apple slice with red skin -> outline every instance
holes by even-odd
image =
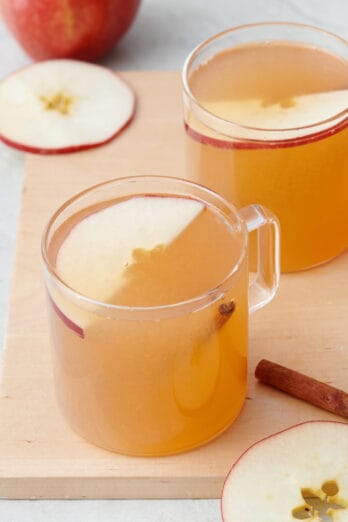
[[[3,18],[15,37],[29,55],[36,60],[45,60],[55,58],[71,58],[92,61],[98,60],[124,35],[130,26],[136,14],[141,0],[22,0],[18,1],[10,0],[1,0],[0,5]]]
[[[84,296],[102,303],[111,303],[115,295],[127,282],[127,269],[134,261],[134,253],[137,249],[152,250],[161,245],[165,247],[175,240],[205,208],[204,203],[195,199],[151,194],[142,196],[134,196],[94,212],[75,224],[64,240],[56,256],[55,269],[60,279],[65,285]],[[87,325],[83,312],[70,305],[69,300],[63,297],[61,292],[52,285],[48,289],[54,310],[66,326],[83,338]]]
[[[51,60],[29,66],[10,75],[0,83],[0,139],[7,144],[23,151],[36,153],[49,154],[72,152],[87,149],[105,144],[117,136],[131,121],[135,108],[135,95],[128,85],[113,72],[103,67],[73,60]]]
[[[172,196],[141,195],[131,197],[96,211],[90,214],[80,221],[72,228],[59,249],[56,259],[56,270],[61,280],[65,282],[68,286],[81,294],[104,303],[110,303],[114,297],[127,281],[127,269],[135,262],[134,253],[138,249],[150,251],[160,246],[166,247],[176,239],[204,209],[204,204],[198,200]]]
[[[83,339],[85,337],[84,332],[84,330],[77,324],[71,320],[68,316],[64,314],[60,308],[57,305],[51,296],[48,290],[47,291],[49,305],[53,308],[54,311],[63,322],[70,330],[74,331],[77,335]]]
[[[206,145],[228,150],[233,149],[251,150],[252,149],[271,149],[288,148],[312,143],[331,136],[343,130],[348,127],[348,118],[335,126],[318,132],[314,132],[301,137],[288,139],[270,140],[264,140],[264,141],[255,139],[241,140],[235,139],[225,140],[211,136],[206,134],[206,129],[201,131],[200,132],[185,122],[185,129],[188,136],[197,142]]]
[[[309,522],[320,521],[315,505],[318,500],[322,505],[322,509],[336,522],[348,522],[348,424],[329,421],[309,421],[289,428],[264,439],[251,446],[235,463],[228,475],[223,488],[221,504],[223,522],[295,522],[299,519],[305,519]]]
[[[310,143],[330,136],[342,130],[348,126],[347,110],[348,106],[348,89],[301,95],[275,104],[266,104],[260,99],[225,100],[202,103],[203,111],[195,118],[195,107],[192,114],[188,114],[185,126],[187,134],[196,141],[203,144],[225,149],[255,149],[286,148]],[[230,139],[218,136],[234,136]],[[214,118],[221,118],[217,123]]]

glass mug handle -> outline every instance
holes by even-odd
[[[247,228],[249,235],[252,231],[257,233],[256,257],[256,276],[249,282],[249,312],[252,313],[256,310],[262,307],[272,300],[276,293],[279,285],[280,271],[280,229],[278,219],[273,213],[263,206],[255,204],[243,207],[239,212]]]

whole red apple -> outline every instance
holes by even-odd
[[[1,9],[4,20],[26,52],[35,60],[41,60],[53,58],[72,58],[90,61],[95,61],[102,57],[126,32],[134,18],[141,0],[0,0]]]

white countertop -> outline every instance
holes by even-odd
[[[203,39],[226,28],[240,24],[272,20],[293,21],[317,25],[348,39],[348,2],[343,0],[237,0],[144,0],[137,18],[128,34],[112,53],[104,60],[104,64],[114,69],[180,69],[189,51]],[[219,502],[215,500],[135,501],[11,501],[1,500],[0,505],[0,522],[7,522],[141,522],[212,522],[220,520]],[[0,144],[0,354],[2,349],[15,235],[23,173],[23,154],[12,150]],[[0,22],[0,78],[30,61]]]

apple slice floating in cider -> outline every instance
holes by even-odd
[[[252,140],[283,141],[303,137],[303,133],[298,129],[308,127],[306,141],[312,141],[313,134],[328,131],[334,126],[340,128],[340,124],[345,121],[346,116],[345,112],[348,108],[348,89],[301,95],[276,102],[253,98],[201,102],[202,107],[208,111],[211,115],[199,114],[199,119],[189,116],[187,122],[189,134],[198,141],[209,143],[218,147],[228,148],[229,141],[217,137],[216,132],[242,140]],[[214,115],[220,118],[215,129],[210,116]],[[329,119],[341,115],[334,123]],[[310,126],[315,126],[311,131]],[[208,128],[212,129],[211,135]],[[248,144],[244,144],[247,149]]]
[[[204,209],[204,204],[197,200],[186,198],[148,195],[132,197],[91,213],[75,224],[60,247],[56,259],[56,271],[60,279],[68,286],[86,297],[105,303],[112,303],[115,296],[127,280],[126,275],[128,267],[135,261],[133,254],[139,249],[152,250],[159,246],[166,247],[176,239]],[[49,285],[48,290],[54,311],[67,326],[83,339],[87,327],[91,320],[91,316],[70,301],[53,285]]]
[[[336,91],[308,94],[285,99],[274,103],[264,101],[260,99],[256,99],[225,100],[202,104],[207,110],[220,117],[244,126],[253,127],[261,129],[288,129],[302,127],[314,124],[317,122],[324,121],[341,112],[348,108],[348,89]]]
[[[310,522],[319,522],[323,520],[331,520],[335,522],[348,522],[348,424],[328,421],[312,421],[295,426],[257,442],[242,455],[233,466],[226,480],[223,490],[221,507],[224,522],[296,522],[296,520],[306,520]]]
[[[52,60],[34,64],[12,74],[0,82],[0,138],[7,144],[24,151],[48,154],[78,151],[104,144],[114,138],[130,121],[134,113],[135,99],[133,91],[114,73],[103,67],[72,60]]]
[[[104,302],[109,302],[125,282],[125,274],[128,266],[134,262],[133,252],[138,249],[151,250],[160,245],[164,247],[172,243],[198,215],[204,209],[204,204],[196,200],[176,197],[138,196],[114,204],[90,214],[74,226],[61,246],[56,259],[56,269],[59,276],[66,284],[78,292],[93,299]]]

